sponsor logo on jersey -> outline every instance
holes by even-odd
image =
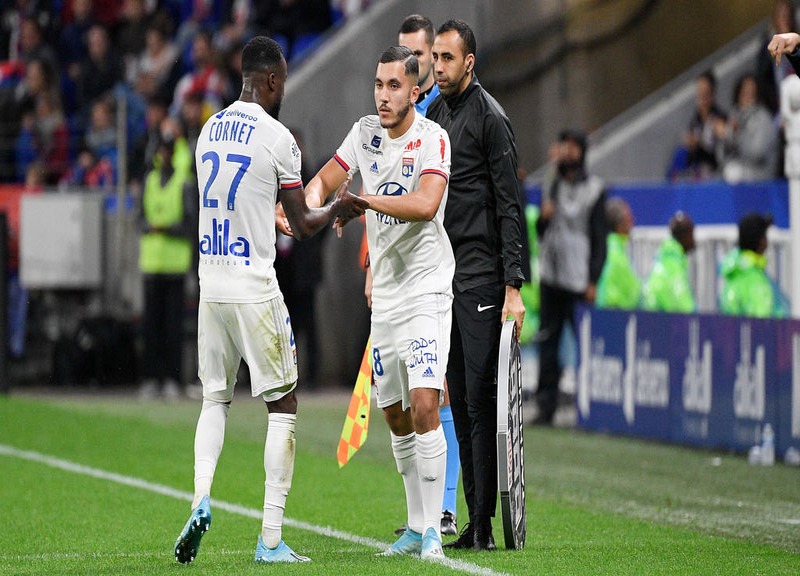
[[[378,187],[376,195],[399,196],[407,193],[407,188],[396,182],[385,182]],[[403,224],[407,223],[406,221],[377,212],[376,213],[376,217],[379,222],[388,225]]]
[[[373,162],[373,163],[370,168],[370,172],[375,174],[379,174],[379,170],[378,167],[377,162]]]
[[[402,175],[405,177],[410,177],[413,175],[414,167],[414,158],[410,157],[402,157]]]
[[[362,149],[375,155],[381,155],[384,153],[383,152],[372,146],[365,144],[367,143],[362,143]]]
[[[220,222],[214,217],[211,223],[211,232],[203,235],[199,242],[199,251],[201,255],[212,256],[229,256],[239,258],[243,258],[246,266],[250,264],[249,258],[250,254],[249,249],[250,244],[248,240],[240,235],[232,240],[230,231],[231,223],[227,218]]]
[[[371,146],[375,148],[379,148],[381,143],[382,139],[379,135],[374,135],[371,142]]]
[[[412,151],[421,147],[421,139],[418,139],[414,141],[411,141],[405,146],[404,151]]]
[[[423,372],[422,377],[425,378],[431,378],[435,377],[433,370],[429,367]]]
[[[258,122],[258,117],[248,114],[239,110],[233,109],[229,109],[231,110],[227,110],[226,116],[236,116],[249,121],[250,122]]]

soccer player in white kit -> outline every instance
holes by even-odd
[[[262,395],[270,415],[264,453],[266,479],[263,518],[255,555],[255,562],[297,562],[310,560],[295,553],[282,539],[282,525],[285,505],[293,474],[295,438],[297,366],[290,319],[273,270],[276,236],[275,206],[279,198],[294,235],[302,240],[318,231],[336,215],[346,219],[363,214],[366,203],[340,186],[334,201],[323,208],[308,208],[300,175],[301,155],[293,136],[277,119],[288,69],[280,47],[274,40],[261,36],[251,39],[242,52],[243,89],[239,100],[206,121],[197,142],[196,159],[200,197],[199,238],[200,299],[198,325],[199,377],[203,385],[203,403],[196,427],[194,494],[192,513],[175,544],[175,559],[185,564],[194,560],[202,537],[211,524],[210,494],[215,468],[223,445],[225,425],[241,358],[248,362],[253,397]]]
[[[440,527],[447,445],[438,414],[449,350],[454,256],[443,223],[450,166],[450,146],[447,132],[415,111],[414,104],[419,93],[417,59],[407,47],[391,47],[384,52],[377,66],[374,94],[378,115],[366,116],[357,121],[336,153],[305,188],[309,204],[319,206],[353,173],[360,172],[364,183],[364,199],[368,202],[367,237],[373,276],[371,328],[373,371],[379,402],[391,431],[392,450],[405,487],[409,527],[383,555],[418,553],[425,559],[443,558]]]

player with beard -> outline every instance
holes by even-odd
[[[438,85],[434,81],[432,70],[432,49],[435,32],[433,24],[428,17],[414,13],[404,19],[398,32],[398,45],[408,47],[418,60],[419,72],[418,82],[420,93],[414,105],[420,115],[425,116],[430,105],[439,95]],[[441,422],[447,442],[447,462],[444,498],[442,504],[441,535],[457,535],[457,524],[456,509],[458,480],[460,467],[459,450],[446,382],[444,398],[439,409]],[[372,274],[367,254],[365,265],[365,296],[370,307],[372,295]],[[395,534],[401,535],[408,526],[404,525],[395,530]]]
[[[279,198],[295,236],[301,240],[312,236],[336,216],[346,219],[363,215],[366,203],[340,186],[333,201],[323,208],[308,208],[301,179],[301,154],[291,133],[278,120],[288,69],[279,44],[261,35],[250,40],[242,52],[243,87],[239,100],[210,118],[201,130],[195,154],[200,195],[199,242],[200,302],[198,316],[199,377],[203,387],[203,401],[195,434],[194,495],[191,515],[175,544],[175,557],[181,564],[194,561],[202,537],[211,525],[210,490],[223,444],[226,420],[242,358],[249,365],[252,396],[261,396],[267,405],[269,424],[264,448],[265,488],[262,523],[255,554],[255,562],[302,562],[310,560],[295,553],[282,539],[283,514],[294,471],[297,368],[291,322],[275,276],[276,203]]]
[[[534,420],[534,424],[551,425],[557,406],[558,388],[562,370],[558,353],[561,336],[566,322],[572,323],[575,304],[580,301],[594,303],[596,298],[596,286],[602,272],[607,250],[604,184],[599,178],[587,175],[585,168],[586,139],[582,131],[566,130],[561,132],[552,152],[554,164],[542,188],[541,214],[537,226],[540,242],[540,326],[539,333],[540,359],[538,385],[536,396],[539,412]]]
[[[390,428],[393,455],[405,485],[408,529],[381,555],[420,554],[423,559],[443,558],[440,531],[441,508],[444,491],[447,444],[438,414],[449,350],[454,256],[443,223],[450,168],[450,143],[446,132],[414,110],[414,104],[418,96],[418,62],[410,48],[393,46],[381,55],[373,84],[377,115],[366,116],[357,121],[337,151],[306,187],[309,205],[320,206],[352,173],[361,172],[368,209],[366,216],[367,238],[373,277],[371,327],[373,374],[379,405]]]

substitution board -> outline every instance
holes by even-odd
[[[498,366],[497,423],[498,476],[505,545],[507,549],[522,549],[525,542],[526,528],[523,427],[523,416],[521,386],[521,363],[519,342],[516,337],[514,320],[506,320],[501,333]]]

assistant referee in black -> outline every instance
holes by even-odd
[[[446,545],[451,548],[495,549],[491,521],[495,514],[497,498],[497,363],[502,322],[508,315],[513,317],[520,333],[525,310],[519,292],[524,277],[522,266],[529,268],[526,237],[522,230],[523,210],[517,175],[517,155],[513,132],[509,120],[500,106],[481,86],[474,75],[476,41],[471,28],[460,20],[449,20],[438,29],[433,48],[434,72],[441,94],[428,111],[428,116],[448,131],[452,148],[452,164],[444,224],[454,250],[456,262],[452,328],[447,378],[462,467],[462,480],[470,521],[457,540]]]

